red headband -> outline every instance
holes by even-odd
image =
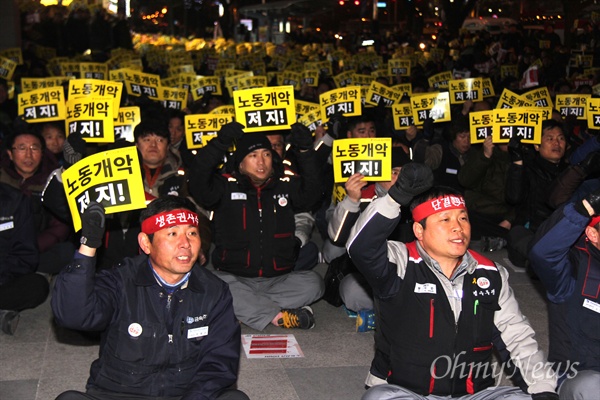
[[[178,225],[191,225],[198,226],[198,215],[191,211],[184,209],[177,209],[157,214],[145,219],[142,223],[141,232],[148,234],[152,234],[162,229]]]
[[[412,212],[413,218],[414,221],[419,222],[433,214],[452,209],[462,209],[467,210],[463,196],[447,195],[430,200],[418,205]]]

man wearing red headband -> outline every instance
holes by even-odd
[[[550,347],[555,346],[562,349],[565,343],[570,344],[561,356],[565,358],[556,369],[566,373],[559,378],[561,399],[597,399],[600,389],[600,188],[589,193],[581,200],[564,205],[555,211],[550,218],[543,223],[536,233],[529,255],[531,266],[547,289],[547,296],[550,301],[549,311],[552,322],[552,313],[560,311],[560,306],[564,307],[565,318],[556,334],[550,336]],[[575,372],[568,367],[574,366]]]
[[[239,365],[241,331],[233,310],[232,296],[226,284],[197,263],[201,245],[196,208],[190,201],[182,197],[168,195],[154,200],[142,211],[140,219],[142,231],[138,236],[138,243],[144,254],[133,258],[126,258],[115,268],[95,274],[96,250],[101,244],[105,226],[104,208],[93,201],[82,214],[82,234],[81,245],[72,262],[57,276],[52,299],[52,308],[58,324],[71,329],[103,332],[98,359],[93,362],[85,393],[70,390],[58,396],[59,400],[166,399],[193,399],[248,400],[242,391],[228,389],[236,382]]]
[[[495,399],[559,399],[555,392],[556,380],[534,338],[533,330],[521,312],[508,284],[508,274],[503,267],[469,249],[471,229],[464,198],[454,189],[443,187],[430,188],[433,178],[431,170],[423,164],[411,163],[403,167],[395,184],[385,196],[372,202],[356,221],[347,244],[347,249],[355,264],[367,279],[379,301],[378,327],[387,347],[380,350],[389,355],[389,371],[386,381],[380,380],[365,393],[362,400],[415,399],[443,399],[455,397],[472,400]],[[491,366],[494,345],[507,348],[528,386],[526,393],[517,387],[495,386],[495,378],[503,369]],[[408,243],[386,240],[399,221],[401,211],[411,206],[416,241]]]

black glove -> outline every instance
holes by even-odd
[[[558,394],[551,392],[542,392],[540,393],[531,394],[532,400],[559,400],[559,398]]]
[[[589,153],[584,160],[579,163],[579,165],[583,170],[583,171],[586,176],[590,175],[594,175],[600,172],[600,150],[593,152]]]
[[[508,151],[510,158],[511,162],[523,161],[524,154],[522,145],[521,144],[521,138],[517,136],[513,136],[510,140],[508,144]]]
[[[298,149],[301,150],[309,150],[313,145],[313,141],[312,134],[307,127],[300,123],[294,123],[291,127],[291,132],[290,143]]]
[[[402,206],[408,206],[414,197],[424,192],[432,187],[433,183],[433,174],[431,169],[427,165],[415,162],[411,162],[403,166],[395,184],[389,189],[388,194],[398,203]]]
[[[327,123],[327,132],[332,138],[337,139],[341,137],[345,137],[347,130],[347,119],[340,113],[336,113],[329,117],[329,121]]]
[[[244,133],[243,129],[244,127],[243,125],[237,122],[231,122],[222,126],[217,135],[217,142],[223,146],[220,146],[226,150],[232,145],[234,141],[242,137]]]
[[[86,156],[86,143],[81,136],[80,132],[74,132],[69,134],[63,146],[63,155],[66,162],[71,165],[75,164],[77,162]]]
[[[586,195],[584,199],[587,200],[590,205],[593,209],[595,215],[600,215],[600,189],[595,189],[597,190],[593,191]]]
[[[94,201],[91,201],[81,216],[82,227],[80,243],[92,248],[99,248],[102,243],[102,239],[105,229],[105,211],[102,205]]]

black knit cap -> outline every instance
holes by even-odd
[[[236,147],[234,154],[235,165],[239,165],[248,154],[256,150],[261,149],[266,149],[271,150],[271,144],[267,137],[262,133],[251,133],[247,134],[244,134],[241,138],[237,140]]]

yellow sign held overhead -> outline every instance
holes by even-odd
[[[110,143],[114,142],[114,130],[113,107],[112,98],[108,97],[80,97],[69,99],[66,104],[67,111],[65,120],[67,136],[78,131],[85,141],[93,143]]]
[[[322,122],[324,123],[328,121],[330,116],[336,113],[340,113],[346,116],[355,116],[361,114],[361,96],[360,87],[356,86],[348,86],[346,87],[331,90],[320,95],[319,99],[320,101]]]
[[[145,194],[137,150],[135,146],[127,147],[93,154],[81,160],[63,172],[62,176],[64,188],[72,217],[75,231],[79,231],[81,227],[81,216],[91,201],[96,201],[104,207],[107,214],[145,208]]]
[[[361,173],[369,181],[390,181],[392,169],[391,166],[391,138],[354,138],[350,139],[338,139],[333,142],[332,154],[334,173],[334,181],[338,183],[347,181],[350,176],[356,173]]]
[[[575,116],[579,120],[587,120],[587,100],[591,98],[591,95],[587,94],[566,94],[564,95],[556,95],[555,99],[556,101],[555,107],[560,113],[564,117],[571,116]]]
[[[113,107],[113,118],[117,118],[121,99],[123,84],[120,82],[116,82],[104,80],[92,79],[70,79],[68,87],[68,98],[71,99],[82,97],[109,97],[112,99]]]
[[[501,109],[505,109],[523,107],[533,106],[533,103],[523,96],[517,94],[505,88],[502,92],[498,101],[496,108]]]
[[[108,67],[107,63],[101,63],[81,62],[80,65],[80,77],[83,79],[92,79],[105,80],[109,78]]]
[[[536,107],[548,108],[554,108],[553,103],[549,91],[547,87],[542,87],[527,92],[522,95],[525,98],[530,102]]]
[[[114,120],[114,123],[115,141],[122,140],[130,142],[134,142],[134,129],[141,121],[141,114],[138,106],[133,106],[129,107],[122,107],[119,109],[118,118]]]
[[[222,126],[234,120],[234,114],[193,114],[184,116],[186,141],[188,149],[195,149],[204,147],[207,143],[215,137]]]
[[[394,104],[399,102],[402,96],[402,93],[394,89],[387,86],[376,81],[372,81],[365,98],[365,103],[376,106],[382,102],[386,107],[390,107]]]
[[[509,109],[494,109],[493,134],[493,143],[508,143],[512,137],[520,137],[522,143],[537,144],[541,143],[542,130],[541,126],[542,122],[543,111],[539,108],[529,107],[521,107]]]
[[[66,113],[64,90],[62,86],[53,87],[35,90],[24,93],[18,94],[18,111],[19,115],[23,115],[26,122],[45,122],[65,119]]]
[[[492,136],[493,134],[494,110],[488,110],[484,111],[475,112],[473,111],[469,113],[470,135],[471,144],[483,143],[488,136]]]
[[[588,128],[593,129],[600,129],[600,98],[588,98],[587,101],[587,114]]]
[[[292,86],[279,86],[275,87],[270,87],[239,90],[233,93],[235,116],[236,121],[245,126],[245,132],[259,132],[285,129],[289,129],[292,124],[296,122],[294,99],[294,92]]]
[[[392,112],[394,124],[394,129],[399,130],[403,130],[407,129],[411,126],[415,125],[412,110],[411,103],[399,103],[392,106]]]
[[[449,94],[448,92],[434,93],[430,93],[415,95],[411,96],[411,104],[415,125],[422,125],[426,119],[431,118],[434,123],[441,122],[446,122],[451,120]]]
[[[468,101],[477,102],[483,100],[482,78],[468,78],[464,79],[449,80],[449,88],[451,104],[462,104]]]
[[[447,89],[449,85],[449,81],[453,79],[452,71],[445,71],[440,73],[439,73],[428,78],[428,82],[430,87],[437,90],[442,89]]]
[[[8,81],[12,80],[13,75],[15,70],[17,66],[17,62],[16,62],[11,59],[7,57],[0,56],[0,78],[1,78]]]

